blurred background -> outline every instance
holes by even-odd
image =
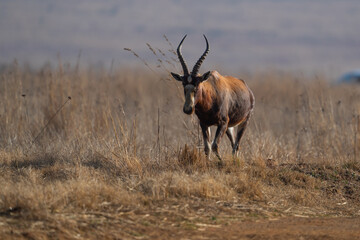
[[[137,58],[123,48],[130,48],[145,59],[151,58],[151,53],[145,44],[167,51],[170,47],[163,37],[164,33],[175,48],[185,33],[189,35],[183,46],[183,54],[190,66],[202,53],[206,44],[201,34],[206,34],[210,42],[210,53],[202,69],[211,69],[220,68],[235,73],[246,70],[252,71],[271,68],[302,71],[307,72],[319,71],[336,77],[349,70],[360,68],[360,3],[355,0],[304,0],[300,1],[290,0],[225,0],[221,1],[209,0],[204,1],[172,0],[143,1],[137,0],[111,0],[101,1],[91,0],[63,1],[48,0],[0,0],[0,65],[11,63],[15,58],[21,65],[26,63],[33,67],[42,67],[46,62],[57,63],[59,54],[63,62],[74,64],[80,58],[81,66],[102,65],[109,68],[112,62],[117,66],[142,65]]]

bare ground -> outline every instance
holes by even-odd
[[[313,216],[294,214],[284,214],[277,211],[268,211],[252,206],[242,206],[239,210],[233,211],[231,215],[228,213],[210,216],[199,215],[192,212],[187,213],[183,210],[181,214],[176,208],[187,209],[187,204],[180,206],[174,205],[167,211],[160,207],[151,211],[135,211],[112,213],[97,212],[79,213],[67,213],[55,214],[46,220],[28,220],[24,219],[16,213],[11,213],[11,216],[4,216],[0,217],[1,230],[0,235],[2,239],[360,239],[360,217]]]

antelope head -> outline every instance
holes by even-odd
[[[206,43],[206,50],[198,60],[193,68],[192,72],[189,73],[186,63],[182,57],[181,50],[182,44],[187,35],[185,35],[181,41],[177,49],[177,54],[183,70],[183,74],[182,76],[178,74],[171,72],[171,75],[177,80],[182,82],[184,90],[185,100],[183,109],[184,113],[189,114],[189,115],[193,113],[195,109],[195,97],[200,83],[207,80],[210,75],[210,70],[202,75],[198,74],[200,67],[209,51],[209,46],[208,41],[205,35],[204,36]]]

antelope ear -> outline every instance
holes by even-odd
[[[178,74],[171,72],[171,74],[175,80],[180,81],[182,81],[182,77]]]
[[[202,77],[201,82],[206,81],[209,77],[211,73],[210,71],[207,72],[202,75]]]

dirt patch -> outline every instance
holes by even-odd
[[[0,217],[1,228],[0,235],[2,239],[123,239],[281,239],[360,239],[360,218],[328,217],[280,217],[266,218],[248,215],[240,220],[233,215],[223,215],[219,218],[214,216],[205,217],[188,215],[180,215],[170,211],[166,213],[123,212],[118,214],[97,213],[79,214],[58,214],[45,221],[20,221],[16,218],[6,218]]]
[[[252,221],[237,222],[220,228],[208,227],[204,233],[197,236],[203,236],[214,239],[358,239],[360,236],[360,218],[311,218],[285,217],[287,218],[273,219],[267,219]]]

